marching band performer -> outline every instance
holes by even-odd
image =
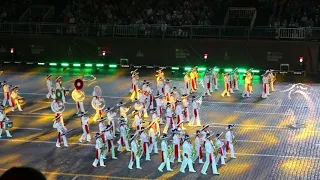
[[[235,155],[233,143],[233,141],[235,137],[232,131],[232,129],[233,125],[228,125],[226,135],[225,133],[226,147],[226,152],[229,152],[230,149],[231,158],[235,159],[236,158]]]
[[[6,81],[5,81],[0,84],[3,86],[4,97],[3,104],[1,105],[6,106],[7,101],[8,102],[10,107],[11,105],[12,107],[12,102],[10,94],[10,87],[7,83]]]
[[[138,79],[139,81],[138,73],[134,71],[131,71],[132,77],[132,89],[130,90],[132,94],[131,95],[130,99],[133,100],[135,97],[139,99],[138,86]]]
[[[186,129],[183,127],[183,123],[180,122],[182,122],[184,118],[183,117],[184,109],[181,104],[182,102],[179,100],[178,99],[176,103],[178,104],[176,106],[175,113],[177,117],[177,124],[180,124],[179,127],[176,128]]]
[[[112,156],[112,159],[115,159],[116,161],[117,157],[115,155],[114,145],[113,142],[113,138],[114,138],[112,130],[112,126],[108,125],[107,124],[105,135],[106,144],[107,149],[103,154],[103,158],[106,158],[107,153],[110,152],[111,152]]]
[[[205,144],[206,140],[206,134],[210,134],[209,127],[211,125],[208,124],[206,125],[204,125],[200,130],[200,131],[202,135],[202,139],[203,145]]]
[[[197,90],[197,89],[196,74],[194,70],[193,68],[190,72],[191,86],[191,93],[198,91]]]
[[[148,82],[147,84],[146,91],[148,96],[147,99],[147,108],[152,109],[154,108],[153,97],[153,91],[151,87],[150,88],[151,83]]]
[[[83,101],[84,100],[80,101],[82,100],[75,100],[75,101],[77,112],[76,114],[79,115],[83,112],[85,112]],[[78,95],[75,95],[80,97],[82,96],[85,96],[84,91],[82,91],[77,89],[76,88],[74,92]]]
[[[158,168],[159,171],[162,172],[163,172],[163,169],[166,165],[167,171],[168,171],[172,172],[173,170],[171,168],[170,161],[168,155],[169,155],[168,151],[168,147],[167,138],[168,138],[167,134],[164,134],[160,137],[162,141],[161,142],[161,152],[162,162]]]
[[[18,87],[19,86],[14,86],[12,89],[11,95],[12,105],[12,111],[14,111],[15,106],[17,106],[19,111],[22,111],[21,106],[19,102]]]
[[[140,148],[138,144],[138,138],[137,134],[133,135],[132,134],[130,141],[131,139],[131,156],[130,161],[128,167],[129,169],[133,169],[133,165],[135,161],[136,165],[137,170],[138,169],[142,169],[140,165],[140,161],[142,153],[140,154],[138,154],[139,148]]]
[[[141,89],[143,93],[144,92],[145,92],[147,88],[147,84],[150,83],[146,80],[143,80]]]
[[[157,137],[161,135],[160,134],[159,119],[157,116],[155,111],[153,110],[150,111],[150,112],[152,116],[152,121],[149,126],[150,127],[149,131],[150,143],[149,150],[150,154],[154,149],[154,153],[158,154],[158,142]]]
[[[172,110],[174,111],[175,110],[176,100],[177,100],[173,92],[171,92],[170,95],[170,101],[169,101],[171,105]]]
[[[180,133],[178,129],[172,129],[173,137],[172,144],[173,142],[173,153],[174,153],[170,160],[172,164],[173,162],[174,164],[174,161],[177,157],[178,161],[178,162],[182,162],[181,159],[180,148],[181,150],[181,141],[182,141],[179,133]]]
[[[95,86],[94,89],[93,94],[92,92],[93,100],[94,101],[97,106],[98,104],[98,106],[102,104],[100,101],[101,95],[102,91],[101,93],[101,88],[99,86]],[[102,109],[101,109],[97,107],[96,109],[96,113],[93,119],[95,121],[99,119],[103,116],[103,112]]]
[[[160,124],[163,124],[163,112],[164,100],[162,96],[163,95],[157,94],[158,95],[154,97],[156,102],[156,110],[157,114],[160,119]]]
[[[164,89],[165,96],[166,98],[166,102],[170,102],[170,90],[171,92],[170,80],[168,79],[166,79]]]
[[[59,117],[59,121],[65,131],[67,131],[67,128],[65,127],[64,120],[62,114],[62,112],[57,112],[55,113],[56,117]],[[65,105],[58,100],[59,99],[56,99],[52,100],[56,102],[54,105],[54,109],[59,109]]]
[[[219,175],[218,171],[217,170],[216,164],[217,166],[217,164],[215,160],[214,153],[214,148],[212,143],[210,139],[208,139],[212,136],[209,134],[206,135],[206,139],[207,139],[205,143],[206,155],[206,160],[202,168],[201,173],[205,175],[207,175],[207,173],[206,173],[209,166],[211,163],[213,174],[215,175]]]
[[[124,103],[123,102],[119,102],[120,110],[119,108],[120,112],[120,116],[122,116],[125,120],[126,122],[127,120],[127,114],[130,108],[126,107]]]
[[[137,110],[135,110],[134,113],[134,121],[132,127],[136,128],[136,131],[140,131],[140,130],[142,126],[142,118],[141,120],[140,112]]]
[[[82,136],[80,137],[79,142],[81,142],[81,144],[84,140],[88,140],[86,141],[89,142],[91,141],[91,136],[90,134],[88,120],[89,122],[89,117],[86,117],[84,112],[82,112],[81,115],[81,121],[83,132]]]
[[[51,79],[52,75],[50,74],[48,75],[47,75],[45,79],[46,79],[46,83],[48,90],[48,94],[46,96],[48,99],[54,95],[54,91],[52,81]]]
[[[61,139],[62,138],[64,146],[67,147],[68,147],[67,139],[66,138],[65,129],[64,129],[62,124],[61,121],[61,115],[57,116],[54,120],[55,122],[54,124],[54,128],[56,128],[58,132],[58,138],[56,143],[56,147],[62,147],[60,146],[62,142]]]
[[[229,75],[230,74],[226,73],[224,75],[224,83],[225,89],[221,95],[223,98],[225,95],[226,93],[229,98],[230,96],[230,88]]]
[[[270,88],[271,92],[272,92],[276,91],[274,89],[274,83],[276,79],[276,77],[273,72],[273,70],[269,70],[269,74]]]
[[[196,103],[196,98],[194,95],[192,98],[192,102],[193,116],[189,124],[189,126],[194,126],[192,125],[196,124],[196,126],[201,126],[199,111],[200,105],[197,101]]]
[[[185,84],[184,89],[184,91],[185,89],[184,94],[190,94],[190,80],[188,72],[185,72],[184,75],[184,84]]]
[[[176,87],[173,87],[172,92],[174,95],[175,99],[179,99],[180,97],[180,95]]]
[[[141,117],[140,109],[141,109],[140,103],[136,97],[133,101],[134,105],[133,104],[134,109],[133,113],[135,111],[139,111]]]
[[[225,165],[226,164],[225,161],[225,155],[223,149],[224,144],[220,139],[222,134],[216,134],[216,144],[215,144],[218,149],[217,163],[217,165],[220,159],[221,161],[221,165]]]
[[[183,146],[182,144],[183,148],[183,161],[180,168],[180,172],[185,173],[185,169],[188,165],[189,171],[190,172],[196,172],[193,167],[192,158],[191,160],[192,150],[193,148],[190,142],[189,141],[190,137],[189,135],[185,135],[184,137]]]
[[[230,93],[233,94],[234,93],[233,89],[234,89],[233,85],[233,81],[232,83],[233,79],[232,74],[230,73],[228,73],[228,77],[229,87]]]
[[[6,132],[6,136],[9,138],[11,138],[12,137],[9,131],[9,129],[7,125],[8,120],[9,120],[7,116],[6,117],[5,108],[2,104],[0,107],[0,139],[2,136],[2,132],[4,128]]]
[[[57,89],[61,90],[62,96],[62,101],[65,105],[66,101],[65,98],[64,87],[62,85],[62,76],[58,76],[56,79],[56,90],[59,90]]]
[[[264,99],[268,97],[269,93],[269,77],[268,73],[266,73],[262,75],[263,90],[262,94],[262,98],[264,98]]]
[[[106,128],[104,120],[105,122],[106,118],[102,117],[98,120],[99,125],[98,123],[99,131],[102,135],[103,130],[104,132]]]
[[[169,103],[167,103],[166,116],[166,124],[164,128],[163,133],[167,133],[168,132],[168,128],[171,127],[171,128],[175,128],[175,125],[173,121],[173,111],[171,107],[171,104]]]
[[[252,82],[253,80],[253,76],[251,71],[253,70],[251,69],[249,69],[246,74],[248,77],[249,75],[250,82],[249,86],[250,94],[254,93],[253,92]]]
[[[108,125],[110,125],[112,129],[112,133],[114,137],[116,137],[115,134],[115,129],[116,131],[115,125],[114,118],[116,115],[116,113],[111,111],[114,109],[112,108],[108,108],[105,110],[107,113]]]
[[[143,116],[144,118],[148,118],[148,115],[146,105],[147,97],[145,93],[147,91],[142,91],[142,90],[140,91],[141,93],[139,101],[140,113],[144,115]]]
[[[248,76],[246,73],[244,83],[244,90],[242,95],[243,99],[245,97],[250,97],[250,88],[251,80],[251,76]]]
[[[156,76],[161,78],[165,78],[163,70],[163,68],[161,68],[155,72],[157,72],[157,75]]]
[[[118,142],[119,145],[117,150],[120,151],[121,151],[123,147],[125,147],[127,151],[131,151],[129,145],[128,139],[127,137],[129,132],[127,131],[129,127],[127,127],[126,121],[125,119],[121,119],[120,122],[120,129],[119,127],[120,133],[120,138]]]
[[[163,96],[164,95],[165,95],[164,87],[165,85],[164,78],[157,78],[157,85],[158,93]]]
[[[204,80],[203,81],[204,85],[205,93],[204,95],[208,95],[211,96],[210,91],[210,87],[211,89],[210,84],[211,86],[210,81],[210,75],[209,71],[207,71],[204,76]]]
[[[199,82],[198,83],[199,79],[199,76],[200,78],[197,68],[199,67],[196,67],[198,66],[194,67],[195,79],[195,85],[197,90],[198,90],[198,86]]]
[[[150,140],[148,136],[145,132],[145,128],[143,127],[141,127],[141,129],[139,133],[141,142],[142,142],[143,149],[143,153],[145,153],[146,157],[146,161],[151,161],[150,157],[149,146],[149,140]]]
[[[212,89],[214,84],[215,90],[218,90],[218,73],[215,71],[216,67],[214,67],[212,71],[213,79],[213,85],[209,87],[211,87],[211,92],[213,92],[213,91]]]
[[[201,134],[200,130],[198,130],[196,131],[195,144],[196,154],[194,158],[193,157],[193,162],[195,162],[199,157],[199,163],[202,164],[203,162],[203,158],[202,147],[203,143],[202,141]]]
[[[184,109],[183,113],[184,111],[184,119],[186,122],[190,122],[189,106],[188,96],[189,95],[186,94],[182,95],[182,104]]]
[[[237,72],[238,68],[235,68],[233,71],[233,86],[234,90],[238,91],[239,90],[238,85],[239,76]]]
[[[95,167],[97,167],[98,161],[100,164],[100,166],[105,167],[105,166],[102,156],[102,152],[104,147],[104,143],[102,141],[100,133],[96,133],[95,136],[96,141],[95,150],[96,148],[95,155],[95,159],[92,165]]]

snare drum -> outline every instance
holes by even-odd
[[[13,121],[9,120],[8,119],[5,123],[6,127],[6,129],[9,129],[13,127]]]

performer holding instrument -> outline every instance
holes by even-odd
[[[74,85],[75,89],[73,91],[71,95],[76,104],[77,113],[76,114],[78,115],[85,112],[83,102],[85,98],[85,94],[84,91],[80,90],[83,88],[84,84],[83,80],[81,79],[76,79],[74,83]]]
[[[96,113],[93,119],[95,121],[102,118],[103,116],[103,110],[105,107],[105,101],[102,97],[102,91],[100,87],[99,86],[95,86],[94,89],[93,94],[92,92],[93,98],[91,102],[92,107],[96,110]]]
[[[13,122],[6,116],[5,109],[5,108],[2,104],[0,107],[0,138],[2,137],[2,133],[3,129],[5,129],[6,135],[9,139],[10,138],[12,137],[9,131],[10,127],[11,129],[13,125]]]
[[[160,138],[161,138],[161,157],[162,161],[160,162],[162,162],[158,168],[159,171],[162,172],[163,172],[163,169],[166,165],[167,171],[172,172],[173,170],[171,168],[170,161],[170,157],[168,157],[169,153],[168,150],[169,150],[167,141],[168,137],[167,134],[163,134]]]

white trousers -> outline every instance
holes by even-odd
[[[131,156],[130,161],[128,167],[128,168],[132,169],[134,162],[136,163],[136,168],[141,168],[140,163],[140,158],[142,157],[136,156],[136,152],[131,152]]]
[[[12,107],[12,102],[10,94],[10,92],[6,92],[5,94],[4,92],[3,106],[6,106],[7,101],[10,107],[11,105]]]
[[[84,107],[83,101],[76,101],[76,105],[77,113],[78,114],[82,112],[85,112]]]
[[[128,141],[126,138],[127,137],[123,137],[121,135],[118,141],[119,146],[118,146],[117,150],[120,151],[121,151],[123,147],[125,146],[126,150],[129,151],[130,151],[130,149]],[[123,145],[124,143],[124,146]]]
[[[262,98],[267,98],[267,97],[269,94],[269,84],[264,83],[263,86]]]
[[[192,113],[193,111],[193,116],[189,124],[190,126],[194,125],[201,126],[200,118],[199,114],[199,110],[197,109],[193,109]]]
[[[206,174],[208,168],[210,164],[211,163],[213,174],[218,174],[217,168],[216,165],[217,164],[215,160],[214,155],[213,153],[206,153],[206,160],[201,170],[201,173]]]
[[[89,130],[89,126],[87,125],[82,125],[83,133],[80,139],[78,140],[82,141],[87,140],[89,143],[91,140],[91,136]]]
[[[154,153],[158,153],[158,144],[157,140],[156,135],[153,135],[151,139],[152,139],[152,143],[150,143],[149,147],[149,151],[151,154],[154,149]]]
[[[112,158],[116,158],[115,153],[113,142],[114,141],[110,140],[110,146],[108,142],[109,140],[106,141],[106,145],[107,149],[103,152],[103,158],[106,158],[107,153],[111,151],[112,157]]]
[[[64,146],[68,146],[67,140],[65,135],[64,135],[59,132],[58,134],[58,138],[56,144],[57,147],[61,147],[60,146],[62,142],[61,140],[62,138],[63,142]]]
[[[100,166],[104,166],[104,161],[103,161],[101,149],[96,149],[96,157],[93,163],[93,166],[97,166],[98,162],[100,162]]]
[[[182,171],[183,173],[188,165],[189,171],[189,172],[194,171],[195,171],[193,167],[193,163],[191,158],[190,156],[186,157],[185,153],[183,156],[183,160],[180,168],[181,173]]]
[[[161,150],[162,162],[158,168],[158,170],[162,171],[165,166],[166,166],[166,167],[168,171],[171,170],[172,170],[171,167],[170,161],[168,157],[168,152],[162,151]]]
[[[48,87],[48,94],[46,96],[49,100],[50,96],[51,98],[53,94],[52,90],[54,89],[50,87],[49,89]]]
[[[180,144],[173,144],[173,153],[171,159],[169,160],[173,163],[176,158],[178,159],[178,162],[181,162],[181,157],[180,148]]]

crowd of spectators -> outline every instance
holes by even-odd
[[[320,12],[320,1],[316,0],[274,0],[273,3],[272,12],[269,19],[269,26],[278,27],[288,28],[309,27],[320,27],[320,18],[319,20]]]

